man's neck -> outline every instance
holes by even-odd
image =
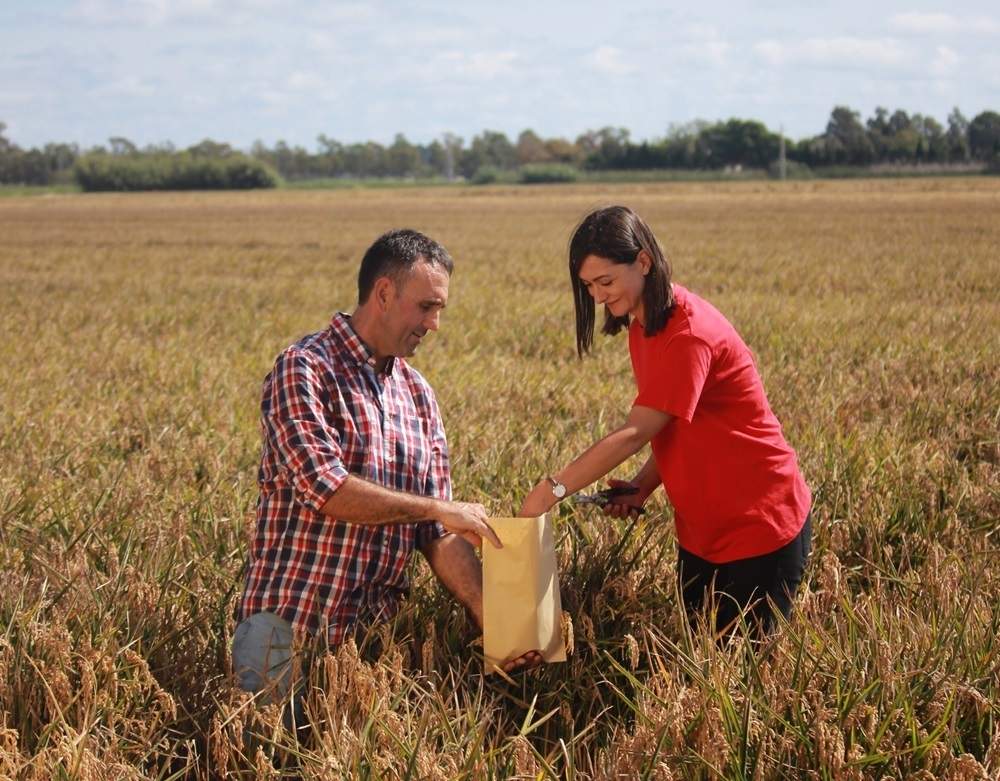
[[[380,354],[375,345],[376,341],[375,337],[378,332],[378,325],[374,314],[363,305],[359,305],[351,315],[351,324],[354,330],[363,343],[368,347],[375,361],[374,367],[378,373],[384,372],[391,356]]]

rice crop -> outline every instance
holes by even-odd
[[[725,779],[990,779],[1000,774],[1000,179],[953,178],[898,181],[707,183],[224,193],[65,195],[0,200],[0,777],[23,779],[408,778]],[[457,262],[443,324],[413,360],[436,389],[449,435],[456,495],[509,515],[535,481],[570,458],[624,417],[634,393],[625,340],[598,337],[594,356],[577,360],[565,249],[573,225],[592,206],[617,202],[630,204],[652,224],[674,265],[676,280],[709,299],[731,319],[755,353],[769,396],[814,493],[812,560],[792,618],[775,640],[760,648],[738,639],[724,648],[685,625],[676,595],[671,511],[660,494],[636,524],[608,519],[589,508],[560,507],[556,521],[569,660],[511,680],[484,677],[474,628],[417,557],[412,595],[399,617],[380,631],[380,656],[350,642],[309,670],[311,731],[302,741],[282,728],[276,707],[256,708],[232,685],[229,649],[255,503],[260,383],[279,349],[354,305],[357,263],[369,242],[389,227],[415,227],[445,243]]]

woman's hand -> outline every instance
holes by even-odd
[[[555,496],[552,492],[551,485],[547,480],[543,480],[536,485],[524,500],[520,510],[517,514],[518,517],[538,517],[549,511],[556,502]]]
[[[639,481],[627,481],[615,479],[609,479],[609,488],[636,488],[635,493],[623,495],[608,503],[604,508],[605,513],[613,517],[621,519],[631,517],[637,517],[649,495],[643,491]]]

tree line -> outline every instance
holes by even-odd
[[[834,107],[823,133],[796,141],[782,137],[757,120],[696,121],[670,127],[661,139],[633,141],[627,128],[609,127],[584,132],[571,141],[565,138],[544,138],[526,129],[513,140],[501,132],[486,129],[468,142],[449,132],[427,144],[412,143],[400,132],[388,146],[376,142],[342,143],[321,133],[313,150],[279,141],[270,147],[258,140],[246,154],[228,144],[208,140],[179,151],[169,143],[139,148],[126,138],[112,137],[107,145],[84,149],[75,144],[56,143],[22,150],[5,136],[5,125],[0,121],[0,183],[38,185],[78,182],[84,189],[188,189],[275,186],[274,172],[288,180],[343,177],[358,178],[462,178],[488,182],[499,173],[522,171],[524,181],[552,181],[571,177],[576,170],[594,171],[651,169],[710,170],[738,168],[765,169],[776,166],[783,140],[786,160],[800,169],[849,166],[979,163],[1000,170],[1000,114],[985,110],[968,121],[956,107],[942,124],[932,117],[878,107],[867,120],[847,106]]]

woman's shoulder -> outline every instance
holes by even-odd
[[[732,325],[725,316],[708,300],[680,285],[674,285],[675,299],[677,303],[676,311],[682,312],[678,325],[683,324],[691,334],[713,344],[721,340],[727,340],[733,336],[735,332]]]

